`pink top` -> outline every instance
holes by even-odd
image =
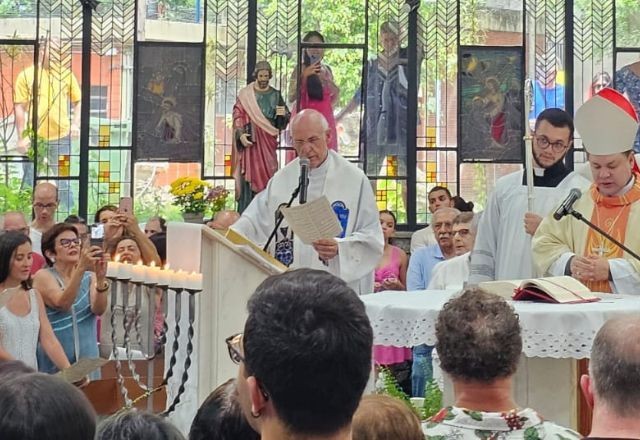
[[[390,258],[388,264],[382,267],[375,269],[374,279],[376,283],[381,283],[388,279],[394,278],[399,280],[400,276],[400,249],[395,246],[391,246],[391,253]]]
[[[406,360],[411,359],[412,353],[410,348],[376,345],[373,346],[373,354],[375,363],[379,365],[389,365],[403,362]],[[380,283],[389,278],[400,279],[400,249],[392,245],[390,258],[388,264],[375,270],[375,282]]]

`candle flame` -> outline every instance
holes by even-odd
[[[143,264],[142,260],[138,260],[137,265],[138,266],[142,266]]]
[[[170,265],[171,264],[167,263],[165,264],[163,269],[166,270],[170,270]]]
[[[118,262],[120,262],[120,254],[116,254],[114,259],[113,261],[117,263]]]
[[[156,266],[155,261],[151,261],[151,264],[150,262],[149,267],[153,267],[155,268]]]

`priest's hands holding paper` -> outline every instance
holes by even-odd
[[[575,278],[581,281],[604,281],[609,279],[610,270],[608,258],[596,256],[581,257],[583,256],[576,256],[572,258],[570,265],[571,275]]]
[[[526,212],[524,218],[524,225],[526,233],[532,236],[534,235],[541,222],[543,219],[542,217],[536,214],[531,212]]]
[[[332,238],[327,239],[320,239],[313,242],[312,245],[314,249],[318,254],[321,260],[326,262],[330,260],[335,257],[338,253],[338,244],[336,240]]]

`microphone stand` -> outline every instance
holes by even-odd
[[[578,220],[581,221],[591,228],[593,229],[606,238],[622,249],[637,260],[640,261],[640,256],[631,250],[623,244],[617,240],[600,228],[585,218],[581,213],[576,211],[571,207],[568,212],[568,213]]]
[[[267,242],[263,248],[263,252],[267,252],[270,244],[276,235],[278,230],[284,218],[284,216],[279,208],[278,212],[277,219],[274,229],[269,237]],[[290,199],[285,207],[288,208],[290,207],[295,199],[298,195],[300,191],[302,182],[301,181],[293,192]]]

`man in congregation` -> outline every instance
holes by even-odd
[[[572,188],[589,186],[589,182],[579,174],[570,172],[565,166],[563,161],[573,142],[574,132],[574,124],[570,115],[564,111],[557,108],[550,108],[541,112],[536,120],[533,136],[534,198],[534,212],[528,212],[528,197],[526,181],[526,170],[517,171],[499,179],[488,201],[479,224],[475,245],[471,257],[469,284],[477,284],[482,281],[531,278],[535,276],[531,253],[531,239],[542,219],[562,201]]]
[[[512,399],[513,379],[522,351],[521,329],[517,315],[504,299],[477,288],[470,288],[445,304],[438,316],[436,324],[436,346],[442,370],[452,379],[454,391],[454,404],[441,410],[423,424],[423,430],[427,439],[452,438],[463,440],[480,439],[496,439],[579,440],[581,435],[571,430],[543,420],[533,408],[522,408]]]
[[[457,209],[449,207],[442,207],[435,211],[433,218],[433,229],[437,238],[437,244],[420,248],[411,256],[407,273],[407,290],[425,290],[429,284],[433,269],[436,265],[455,256],[455,250],[451,234],[454,220],[460,213]],[[412,348],[413,354],[411,377],[413,397],[424,397],[426,383],[433,378],[432,356],[433,346],[422,344]]]
[[[593,343],[590,360],[589,374],[581,377],[580,384],[586,401],[593,410],[591,432],[584,440],[606,440],[640,439],[640,368],[640,342],[637,338],[628,336],[640,334],[640,315],[634,314],[611,319],[598,331]]]
[[[442,207],[454,207],[454,203],[450,192],[448,188],[441,186],[434,186],[428,193],[428,208],[431,214],[432,214]],[[432,225],[428,225],[427,227],[416,231],[411,235],[410,250],[413,255],[419,248],[434,245],[438,243]]]
[[[468,281],[469,275],[469,267],[470,253],[474,246],[477,229],[478,219],[480,215],[476,215],[472,212],[462,212],[454,219],[453,224],[452,231],[454,250],[456,256],[452,258],[437,264],[433,269],[431,278],[427,288],[429,290],[462,289]]]
[[[261,436],[262,440],[316,439],[351,440],[352,417],[357,408],[371,371],[373,333],[363,304],[353,290],[342,280],[324,271],[305,269],[299,269],[268,278],[256,290],[248,302],[248,314],[243,333],[227,338],[230,356],[239,366],[237,388],[240,405],[249,423]]]
[[[299,157],[309,158],[308,202],[326,195],[343,228],[340,237],[319,239],[309,245],[303,243],[283,221],[269,250],[283,264],[296,268],[302,267],[322,269],[342,278],[359,294],[373,293],[373,272],[382,255],[384,244],[377,208],[371,186],[365,174],[354,165],[327,147],[331,133],[324,117],[315,110],[307,109],[298,113],[291,121],[290,128],[294,147]],[[261,246],[265,244],[274,228],[280,208],[287,203],[298,184],[300,173],[299,159],[295,159],[278,172],[269,182],[266,189],[256,196],[237,222],[231,228]]]
[[[47,182],[43,182],[36,185],[33,192],[32,199],[32,205],[34,214],[34,218],[31,224],[30,232],[30,236],[32,243],[32,248],[34,252],[41,253],[41,241],[43,234],[56,224],[56,213],[58,206],[58,193],[57,188],[54,184]]]
[[[573,209],[635,252],[640,252],[640,235],[637,230],[640,223],[640,177],[634,157],[632,147],[638,127],[638,117],[629,101],[617,91],[606,88],[585,103],[576,113],[576,125],[581,135],[593,176],[594,182],[573,205]],[[602,235],[570,215],[566,215],[558,222],[550,216],[544,219],[533,240],[533,257],[540,273],[547,275],[569,275],[581,281],[593,291],[632,294],[640,294],[640,263]]]
[[[0,216],[0,233],[15,231],[22,233],[28,237],[30,234],[30,228],[27,223],[24,215],[22,212],[14,211],[9,211]],[[31,275],[34,275],[39,270],[45,266],[45,260],[42,255],[34,251],[32,254],[32,258]]]

